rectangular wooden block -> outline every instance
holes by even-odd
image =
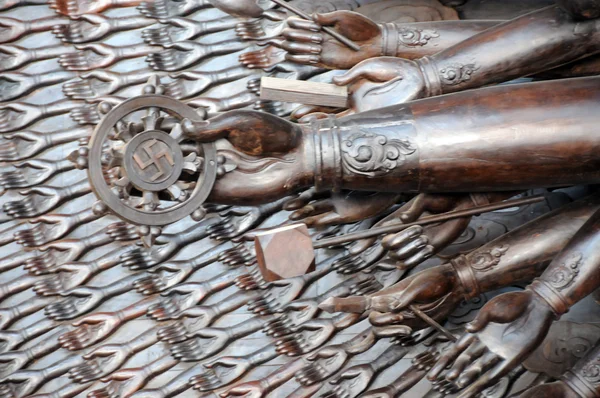
[[[316,82],[293,80],[284,79],[269,77],[261,77],[261,86],[260,99],[269,100],[298,103],[303,104],[336,107],[347,107],[348,91],[346,86],[341,87],[336,85]]]

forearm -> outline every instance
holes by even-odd
[[[600,396],[600,381],[597,377],[598,364],[600,361],[600,346],[597,346],[591,350],[575,364],[573,368],[560,377],[561,380],[581,397],[596,397]]]
[[[103,291],[107,297],[111,297],[122,294],[133,288],[133,282],[138,279],[139,279],[139,275],[130,275],[110,284],[103,287]]]
[[[146,370],[148,374],[152,376],[160,374],[168,370],[177,364],[178,364],[178,361],[172,358],[171,355],[164,355],[145,366],[145,370]]]
[[[491,28],[482,33],[467,39],[441,52],[418,61],[428,83],[428,95],[436,95],[458,91],[506,81],[549,69],[600,51],[600,38],[597,20],[574,21],[567,12],[556,6],[551,6],[528,14]]]
[[[64,131],[60,131],[54,132],[49,136],[49,139],[53,145],[57,145],[75,141],[81,138],[88,138],[91,134],[92,130],[88,125],[83,127],[79,127]]]
[[[139,57],[147,55],[152,52],[157,50],[157,47],[147,45],[143,44],[136,44],[132,45],[120,47],[116,50],[119,56],[123,59],[127,59]]]
[[[158,302],[160,300],[155,297],[150,297],[139,301],[117,312],[118,316],[125,321],[135,319],[145,314],[148,307]]]
[[[141,4],[142,0],[111,0],[112,4],[117,7],[136,7]]]
[[[554,259],[542,275],[527,287],[543,299],[558,317],[568,311],[572,306],[591,293],[600,286],[600,254],[597,249],[600,242],[600,211],[596,211],[590,218],[579,230],[568,244]]]
[[[88,263],[95,273],[109,269],[117,265],[121,261],[120,256],[125,253],[131,251],[131,247],[127,246],[121,246],[97,259],[93,260]]]
[[[485,21],[463,20],[461,21],[442,21],[411,23],[391,23],[381,24],[382,56],[393,56],[410,59],[416,59],[438,53],[505,21]]]
[[[62,16],[57,15],[38,19],[30,21],[22,21],[27,24],[27,30],[32,33],[37,32],[43,32],[52,29],[55,25],[64,24],[69,24],[69,18]]]
[[[594,195],[567,205],[544,215],[514,230],[509,232],[466,255],[460,255],[451,261],[451,265],[455,272],[456,278],[467,300],[476,297],[485,292],[512,285],[519,282],[530,281],[543,271],[543,265],[555,257],[559,251],[564,248],[578,231],[600,207],[600,196]]]
[[[358,334],[356,336],[344,343],[345,350],[348,354],[357,355],[365,352],[374,346],[377,341],[377,338],[371,326],[369,328]]]
[[[124,31],[136,29],[154,24],[156,22],[154,19],[150,18],[135,16],[131,16],[129,17],[115,18],[112,20],[117,31]]]
[[[555,68],[533,75],[532,78],[541,80],[556,79],[579,77],[592,76],[600,75],[600,56],[598,54]]]
[[[61,347],[58,339],[59,336],[67,331],[67,330],[64,326],[57,329],[52,335],[47,338],[43,339],[37,344],[27,349],[29,358],[36,359],[53,352]]]
[[[208,20],[203,22],[198,22],[199,28],[203,35],[206,34],[219,32],[224,30],[231,29],[235,28],[239,21],[238,19],[228,16],[226,17],[220,18],[212,20]]]
[[[57,58],[61,55],[75,52],[77,50],[74,46],[60,45],[56,46],[51,46],[29,49],[32,53],[32,60],[44,60],[48,59]]]
[[[241,291],[233,294],[229,296],[223,300],[211,306],[219,316],[236,310],[257,297],[258,293],[255,291]]]
[[[487,192],[594,183],[600,181],[600,154],[597,148],[600,141],[594,133],[598,120],[595,110],[600,102],[600,79],[596,78],[577,79],[495,87],[413,102],[338,119],[330,118],[305,125],[302,166],[310,173],[317,189],[345,188],[371,191],[416,192]]]
[[[252,70],[243,66],[236,65],[232,67],[211,72],[205,72],[209,75],[213,85],[226,83],[234,81],[251,75],[253,72]],[[203,73],[202,71],[197,73]]]
[[[261,381],[268,391],[271,391],[280,386],[284,384],[294,376],[294,374],[307,365],[306,363],[301,357],[284,365],[280,367],[276,370],[267,376]]]
[[[141,351],[149,347],[154,344],[158,341],[158,337],[157,332],[158,327],[150,329],[134,338],[134,339],[126,343],[131,353],[136,353]]]

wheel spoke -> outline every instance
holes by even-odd
[[[171,130],[170,135],[172,138],[178,142],[180,142],[183,138],[183,131],[180,123],[176,123]]]
[[[150,211],[156,209],[160,203],[160,201],[156,192],[150,191],[143,191],[143,194],[140,202],[137,207],[143,207],[144,209],[145,210]]]
[[[172,185],[167,188],[167,191],[173,200],[179,200],[183,192],[176,184]]]
[[[197,172],[201,163],[197,161],[199,159],[195,153],[190,153],[190,154],[186,156],[183,160],[183,170],[191,174]]]
[[[159,117],[159,114],[156,108],[149,108],[149,109],[146,116],[142,117],[141,119],[144,125],[144,130],[148,131],[151,130],[155,130],[156,128],[156,124]]]

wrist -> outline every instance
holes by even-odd
[[[532,292],[539,301],[546,305],[549,311],[553,313],[556,319],[557,319],[569,310],[569,304],[565,297],[550,283],[540,278],[537,278],[525,289]]]
[[[426,90],[425,95],[427,97],[437,96],[443,94],[442,87],[442,83],[438,72],[438,68],[433,59],[429,57],[425,56],[415,61],[420,69]]]
[[[593,379],[590,374],[569,370],[560,377],[560,381],[564,383],[566,388],[568,388],[573,391],[573,395],[582,398],[596,398],[600,393],[600,386],[594,383]],[[595,370],[589,369],[593,372]]]
[[[340,166],[341,150],[338,122],[335,116],[329,115],[327,119],[313,120],[307,125],[309,134],[305,134],[304,144],[305,164],[313,166],[306,168],[312,183],[317,191],[321,191],[330,189],[336,191],[341,190],[342,174],[342,170]]]
[[[482,292],[474,270],[471,266],[470,262],[467,256],[460,254],[460,255],[450,260],[449,265],[453,270],[457,281],[461,288],[462,294],[466,302],[472,299],[480,296]]]
[[[115,316],[119,323],[130,320],[131,315],[127,310],[127,308],[124,309],[120,310],[119,310],[115,312]]]
[[[600,361],[600,349],[597,347],[591,350],[570,369],[562,375],[559,379],[564,384],[564,388],[568,388],[573,394],[567,396],[589,398],[595,398],[600,396],[600,380],[598,377],[598,364]]]
[[[394,57],[396,56],[399,42],[399,36],[396,25],[393,23],[384,23],[380,24],[379,23],[381,34],[375,44],[376,48],[380,48],[380,56],[389,56]]]
[[[311,168],[312,180],[311,186],[315,186],[317,191],[351,189],[370,191],[379,191],[384,186],[397,188],[400,184],[405,191],[417,191],[420,186],[420,154],[417,138],[417,129],[412,121],[414,117],[410,112],[403,110],[402,122],[391,126],[384,127],[373,120],[357,124],[358,119],[351,117],[339,119],[332,115],[325,119],[313,120],[304,126],[307,130],[305,135],[306,159]]]
[[[261,389],[263,393],[267,393],[271,391],[271,383],[268,376],[266,378],[260,379],[259,384]]]

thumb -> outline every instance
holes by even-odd
[[[100,323],[100,321],[92,318],[93,317],[84,317],[72,323],[73,326],[76,327],[86,324],[95,324]]]
[[[94,70],[89,72],[83,73],[80,76],[80,78],[84,79],[95,78],[102,79],[100,78],[104,77],[104,71],[100,70]]]
[[[367,60],[361,62],[356,65],[351,69],[340,75],[336,76],[332,78],[333,83],[339,86],[349,85],[358,81],[358,80],[365,79],[376,82],[381,80],[377,73],[377,69],[374,69],[372,64]]]
[[[315,22],[323,26],[332,26],[343,35],[352,40],[362,41],[370,39],[382,33],[377,23],[359,13],[351,11],[335,11],[333,12],[321,14],[317,13],[312,16]]]
[[[95,52],[101,52],[102,47],[103,48],[100,44],[96,43],[93,43],[91,44],[75,45],[75,48],[80,51],[91,50]]]
[[[188,286],[182,285],[184,286],[176,286],[163,293],[160,294],[163,296],[168,297],[177,294],[188,294],[189,292],[193,290]]]
[[[78,296],[79,297],[85,297],[90,295],[90,291],[85,288],[78,287],[65,292],[62,292],[60,295],[64,297]]]
[[[4,110],[5,109],[10,109],[14,111],[20,111],[25,110],[25,105],[22,103],[14,102],[16,103],[11,103],[1,106],[0,109]]]
[[[27,196],[32,194],[35,193],[39,194],[43,194],[43,191],[38,187],[34,187],[32,188],[26,189],[19,191],[19,194],[23,196]]]
[[[11,140],[17,138],[25,139],[29,139],[31,133],[23,131],[19,131],[21,132],[8,133],[3,135],[3,138],[6,139]]]
[[[102,16],[98,14],[81,14],[83,15],[76,16],[75,19],[82,19],[89,22],[94,24],[98,24],[104,22],[105,18]]]
[[[343,22],[346,17],[347,19],[347,12],[341,11],[333,11],[335,12],[323,13],[314,13],[312,16],[313,21],[314,21],[320,25],[325,26],[332,26]]]
[[[310,188],[300,194],[296,197],[289,200],[284,203],[283,209],[287,211],[297,210],[308,204],[317,195],[316,188]]]
[[[68,272],[72,272],[73,270],[72,264],[68,263],[64,263],[66,264],[61,264],[61,265],[57,267],[53,273],[56,273],[60,271]]]
[[[324,214],[307,217],[303,221],[307,226],[312,227],[320,227],[340,224],[344,221],[343,217],[336,213],[332,212],[329,212]]]
[[[357,369],[348,369],[340,375],[340,380],[352,378],[362,373],[361,370]]]
[[[320,358],[330,358],[331,356],[332,355],[328,355],[327,352],[324,352],[321,350],[314,352],[307,356],[306,359],[309,361],[314,361]]]
[[[169,77],[173,79],[176,79],[182,77],[188,79],[194,79],[195,77],[196,72],[190,71],[183,71],[179,72],[169,73]]]
[[[104,377],[100,379],[103,383],[107,383],[111,381],[122,381],[129,380],[131,376],[121,371],[117,371],[111,375]]]
[[[472,322],[468,323],[465,327],[465,330],[471,333],[476,333],[484,329],[489,323],[494,321],[493,313],[495,312],[491,311],[486,311],[484,307]]]
[[[182,41],[183,42],[168,43],[163,46],[168,49],[172,49],[184,51],[188,51],[193,50],[193,43]]]
[[[229,357],[220,357],[222,358],[218,358],[203,365],[205,366],[205,367],[210,369],[214,367],[215,366],[219,365],[228,366],[226,365],[230,364]]]
[[[399,217],[403,223],[408,223],[416,221],[423,213],[427,204],[427,196],[424,194],[418,194],[415,198],[411,199],[408,203],[399,210]]]
[[[37,163],[33,160],[29,159],[31,160],[27,160],[20,162],[15,163],[12,165],[16,168],[21,168],[28,167],[37,168]]]

